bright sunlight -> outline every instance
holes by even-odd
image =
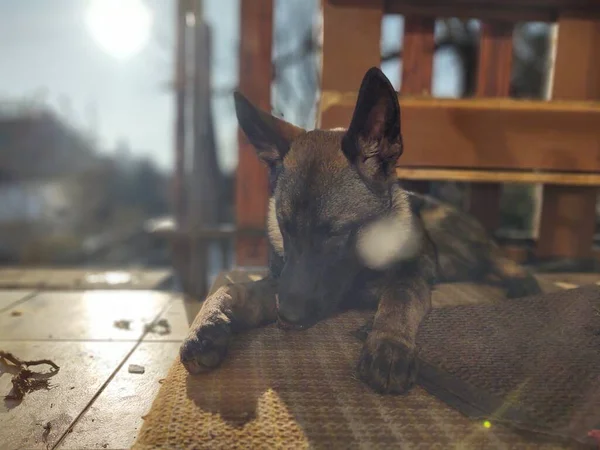
[[[108,54],[119,59],[127,59],[135,55],[145,46],[148,41],[152,24],[152,13],[142,0],[90,0],[85,19],[90,33],[99,46]]]

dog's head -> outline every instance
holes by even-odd
[[[365,270],[383,270],[390,265],[415,253],[414,238],[408,230],[413,222],[406,194],[397,187],[395,169],[396,163],[403,150],[400,126],[400,111],[397,96],[389,81],[379,69],[373,68],[366,73],[362,83],[349,129],[306,131],[257,109],[239,93],[235,94],[236,113],[241,127],[256,150],[260,159],[268,165],[271,190],[268,223],[269,239],[284,263],[279,280],[278,313],[281,321],[300,327],[309,326],[330,314],[338,307],[358,275]]]

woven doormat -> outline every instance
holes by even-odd
[[[515,428],[536,433],[551,439],[593,444],[587,432],[600,428],[600,289],[597,285],[526,298],[485,304],[436,309],[429,317],[420,336],[421,350],[420,384],[436,396],[474,419],[488,419],[492,423],[504,422]]]
[[[227,359],[216,371],[192,378],[176,359],[156,398],[133,448],[138,449],[331,448],[533,448],[568,448],[585,441],[584,431],[596,427],[600,411],[598,392],[598,367],[600,342],[594,340],[600,318],[594,319],[594,305],[598,306],[598,288],[573,289],[549,296],[547,302],[540,298],[521,303],[503,301],[477,305],[466,292],[481,292],[468,287],[442,286],[434,297],[438,304],[445,298],[453,306],[432,311],[421,337],[422,385],[440,399],[418,386],[405,396],[380,396],[353,377],[361,345],[351,334],[370,316],[364,313],[350,312],[323,322],[304,332],[286,332],[272,326],[252,331],[234,341]],[[515,332],[528,318],[535,324],[519,335],[534,343],[535,352]],[[576,334],[577,322],[587,331]],[[519,428],[544,433],[524,434]],[[502,424],[511,420],[516,421],[517,427]],[[559,315],[564,313],[566,320],[557,322]],[[542,336],[549,336],[545,347]],[[509,345],[517,345],[517,351],[511,350]],[[493,324],[488,331],[484,323]]]

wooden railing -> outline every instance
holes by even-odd
[[[371,66],[380,64],[381,23],[384,14],[404,14],[405,33],[401,90],[402,126],[406,149],[397,172],[402,179],[419,180],[451,180],[472,182],[469,209],[492,232],[498,226],[501,183],[544,183],[542,215],[536,252],[538,257],[591,257],[597,188],[600,182],[600,97],[600,2],[579,0],[421,0],[323,0],[324,35],[321,116],[320,126],[326,128],[348,125],[357,88],[364,73]],[[482,19],[476,94],[474,99],[442,100],[430,98],[433,51],[433,20],[444,17],[466,17]],[[515,22],[532,20],[556,22],[559,30],[551,101],[524,101],[493,98],[508,97],[512,62],[512,35]]]
[[[535,251],[538,257],[590,257],[592,253],[597,188],[600,184],[600,6],[599,0],[322,0],[324,25],[319,126],[326,128],[348,125],[358,87],[366,70],[381,63],[381,20],[385,14],[402,14],[405,18],[400,100],[402,111],[402,125],[406,149],[397,171],[402,180],[412,180],[417,188],[425,189],[431,180],[470,182],[471,186],[469,209],[492,231],[498,226],[502,183],[532,183],[544,185],[541,225]],[[172,232],[182,255],[190,252],[190,241],[211,239],[235,241],[236,265],[259,266],[267,263],[266,241],[264,233],[268,198],[266,169],[261,165],[243,133],[239,133],[239,161],[236,180],[236,226],[185,231],[185,237]],[[455,100],[435,99],[431,97],[435,20],[444,17],[478,18],[482,21],[475,98]],[[514,24],[526,21],[556,22],[559,29],[550,101],[525,101],[508,99],[512,66]],[[248,98],[263,109],[269,110],[272,75],[273,0],[245,0],[240,3],[240,46],[239,87]],[[176,197],[178,218],[188,203],[183,186],[183,144],[180,137],[177,143]],[[181,258],[191,278],[206,276],[190,270],[194,265]],[[181,97],[182,71],[180,67],[177,86]],[[184,10],[179,13],[179,25],[185,23]]]

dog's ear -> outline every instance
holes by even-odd
[[[270,166],[282,160],[285,155],[289,150],[291,142],[299,135],[305,132],[305,130],[275,117],[257,108],[244,96],[240,93],[236,91],[234,97],[236,113],[239,125],[246,135],[250,142],[255,148],[260,159]]]
[[[351,123],[344,138],[342,148],[349,161],[356,166],[362,174],[375,181],[385,181],[395,174],[395,166],[403,150],[400,121],[400,108],[396,92],[387,78],[380,69],[373,67],[364,76],[359,92]]]

